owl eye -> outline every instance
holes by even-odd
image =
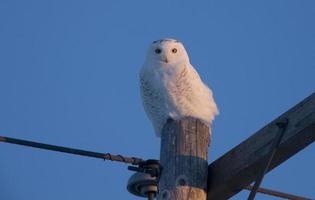
[[[175,48],[173,48],[172,51],[173,53],[177,53],[177,49]]]
[[[156,50],[155,48],[155,52],[156,54],[160,54],[161,53],[161,49],[157,48]]]

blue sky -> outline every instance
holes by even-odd
[[[212,142],[209,152],[209,162],[214,160],[315,91],[315,1],[310,0],[298,1],[289,0],[243,1],[102,1],[28,1],[0,0],[0,135],[2,135],[102,152],[108,152],[141,157],[146,159],[159,157],[159,139],[154,136],[153,130],[143,110],[139,94],[138,72],[144,60],[144,55],[151,41],[166,37],[172,37],[182,41],[189,53],[191,62],[197,69],[205,83],[211,86],[221,113],[214,122]],[[138,199],[128,193],[126,188],[127,181],[131,174],[126,165],[122,164],[5,144],[0,144],[0,198],[7,200],[100,199]],[[315,198],[314,182],[315,176],[312,172],[315,167],[314,153],[315,146],[311,145],[267,175],[262,186],[278,190]],[[247,198],[248,192],[244,191],[232,199],[242,199]],[[258,195],[257,199],[276,199],[271,197]]]

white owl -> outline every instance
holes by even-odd
[[[141,95],[144,107],[145,110],[154,127],[156,135],[160,137],[163,127],[169,118],[176,120],[186,117],[191,117],[199,119],[210,126],[214,117],[219,113],[211,91],[202,81],[200,77],[192,65],[190,64],[188,55],[182,43],[174,39],[162,39],[153,42],[150,46],[146,56],[146,59],[140,71],[140,81]]]

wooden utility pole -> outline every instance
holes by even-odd
[[[196,200],[207,200],[207,185],[208,163],[207,161],[208,157],[208,149],[210,138],[209,127],[196,119],[190,118],[186,118],[178,121],[174,121],[170,120],[164,127],[161,137],[161,142],[160,163],[162,168],[161,175],[159,182],[159,191],[158,200],[179,200],[183,199]]]

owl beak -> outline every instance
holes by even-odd
[[[162,60],[166,63],[168,63],[169,62],[167,56],[163,56]]]

